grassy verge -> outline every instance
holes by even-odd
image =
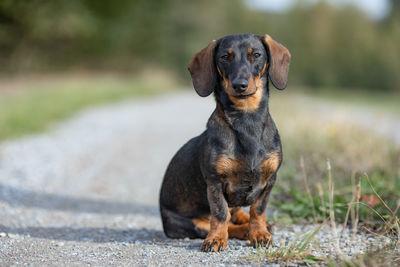
[[[319,264],[331,266],[397,266],[400,258],[398,238],[400,230],[400,211],[400,149],[390,140],[373,132],[367,128],[358,127],[347,118],[331,117],[336,111],[326,110],[299,96],[288,92],[271,92],[271,111],[281,135],[283,147],[284,159],[271,199],[272,204],[279,209],[272,219],[276,225],[289,224],[295,222],[314,223],[318,225],[329,224],[331,230],[337,236],[332,238],[330,247],[338,251],[334,257],[323,251],[316,255],[326,255],[317,257],[310,251],[318,249],[318,239],[313,247],[311,234],[296,237],[291,243],[278,246],[268,250],[262,249],[249,257],[258,261],[279,263],[288,262],[303,264]],[[340,234],[346,232],[352,236],[359,233],[377,238],[370,245],[367,252],[361,252],[350,257],[341,250],[340,245],[346,246],[346,239]],[[382,236],[389,242],[383,246],[379,241]],[[339,233],[334,229],[340,229]]]
[[[272,95],[271,106],[271,112],[281,133],[284,155],[284,161],[279,174],[276,191],[280,191],[274,198],[274,203],[296,220],[305,219],[322,221],[326,215],[328,196],[322,188],[328,188],[327,169],[327,159],[329,159],[332,170],[332,178],[335,184],[334,205],[338,220],[342,222],[345,220],[347,205],[351,200],[354,184],[360,183],[361,200],[368,204],[372,203],[374,208],[379,212],[386,209],[381,202],[374,197],[370,183],[394,211],[399,198],[400,182],[400,150],[391,141],[376,135],[367,129],[359,128],[344,121],[334,120],[329,117],[320,116],[318,109],[312,109],[307,102],[300,102],[295,94],[280,93]],[[361,221],[374,223],[380,220],[366,207],[360,207]],[[304,181],[306,177],[309,187],[307,188]],[[282,201],[288,198],[293,201]],[[311,192],[311,198],[307,191]]]
[[[311,254],[311,244],[319,230],[321,229],[322,225],[320,225],[314,230],[301,235],[296,238],[292,241],[286,244],[286,240],[285,239],[281,247],[273,248],[257,247],[256,251],[253,254],[249,255],[249,258],[254,261],[261,262],[266,259],[270,262],[294,262],[310,264],[314,264],[322,261],[323,260]]]
[[[301,235],[291,243],[267,250],[260,250],[255,254],[258,261],[279,263],[286,262],[295,262],[305,264],[319,263],[330,266],[395,266],[399,263],[400,247],[398,242],[400,219],[400,194],[400,150],[392,141],[377,135],[368,129],[355,126],[346,119],[329,117],[331,110],[326,113],[322,106],[314,107],[312,102],[305,101],[296,94],[288,92],[272,92],[271,112],[280,131],[283,145],[284,160],[271,199],[272,204],[280,211],[272,218],[276,225],[289,224],[295,222],[315,223],[319,225],[329,222],[333,234],[339,224],[344,225],[353,233],[363,232],[379,240],[382,235],[392,241],[383,247],[380,242],[373,243],[367,252],[357,254],[350,257],[340,252],[339,244],[346,242],[339,233],[336,238],[332,238],[332,247],[338,250],[334,258],[325,253],[318,253],[326,257],[316,257],[311,252],[311,238],[304,239]]]
[[[384,235],[393,241],[386,247],[372,246],[368,252],[355,255],[349,258],[345,256],[333,259],[328,257],[315,259],[311,254],[307,253],[310,242],[299,242],[270,251],[263,251],[260,257],[270,262],[278,262],[295,260],[306,263],[321,260],[329,266],[376,266],[369,263],[373,262],[378,266],[395,266],[399,261],[399,247],[398,241],[400,218],[400,149],[392,141],[376,135],[368,129],[357,127],[346,121],[323,115],[324,111],[311,107],[309,102],[303,102],[297,95],[286,92],[278,93],[272,92],[271,112],[280,131],[283,145],[284,159],[271,199],[272,203],[280,211],[272,219],[280,223],[307,222],[320,224],[329,221],[333,230],[339,224],[343,224],[355,232],[362,231],[379,236]],[[339,240],[332,240],[332,246],[338,244]]]
[[[400,266],[400,250],[398,246],[391,244],[390,245],[377,249],[373,249],[363,254],[357,255],[349,259],[333,260],[327,262],[327,266],[332,267],[379,267],[396,266]]]
[[[157,79],[143,75],[135,78],[127,75],[104,74],[78,75],[70,75],[68,74],[55,77],[37,77],[14,81],[0,81],[1,88],[0,93],[0,141],[9,138],[19,137],[27,134],[40,132],[48,128],[52,123],[69,117],[81,109],[86,107],[118,100],[130,97],[141,97],[161,93],[172,89],[175,85],[174,81],[170,79],[167,75],[156,75]]]

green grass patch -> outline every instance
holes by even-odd
[[[6,90],[0,91],[0,140],[19,137],[28,134],[40,132],[46,130],[53,123],[67,118],[83,108],[96,105],[124,99],[132,97],[142,97],[161,93],[171,89],[175,83],[169,81],[138,79],[124,76],[106,75],[96,75],[88,77],[70,77],[51,79],[47,81],[33,79],[31,82],[24,82],[22,88]]]
[[[288,262],[296,262],[306,264],[315,264],[323,260],[311,254],[311,244],[317,234],[323,225],[321,224],[312,231],[306,233],[296,237],[294,240],[287,244],[285,239],[281,247],[274,247],[270,248],[262,246],[257,248],[249,257],[251,259],[256,261],[261,262],[267,261],[269,263],[273,262],[277,263]]]
[[[271,101],[271,113],[280,131],[283,147],[284,160],[278,175],[278,179],[271,199],[273,204],[291,217],[293,221],[303,220],[320,222],[329,216],[328,177],[327,158],[330,162],[332,178],[334,185],[333,207],[337,221],[343,223],[346,219],[346,214],[354,193],[354,189],[360,181],[359,219],[361,222],[377,226],[384,226],[387,219],[393,216],[381,201],[371,204],[368,199],[378,200],[372,188],[376,190],[391,210],[395,210],[398,204],[400,188],[400,150],[391,140],[375,135],[372,131],[350,124],[346,121],[332,120],[328,117],[317,116],[315,109],[309,109],[310,102],[303,102],[299,100],[296,94],[273,93]],[[347,215],[349,223],[355,219],[351,215]],[[366,178],[370,178],[371,186]],[[303,158],[303,166],[300,162]],[[306,187],[305,178],[308,182]]]
[[[306,249],[313,236],[309,234],[307,239],[298,235],[292,243],[279,245],[268,250],[260,249],[251,255],[254,260],[265,262],[290,262],[294,264],[315,264],[333,266],[397,266],[399,262],[400,203],[400,149],[390,140],[375,134],[369,129],[358,127],[346,118],[336,118],[319,112],[318,98],[313,102],[296,93],[272,91],[271,96],[271,113],[279,129],[282,141],[284,158],[270,201],[276,208],[271,218],[272,224],[282,226],[298,222],[322,224],[329,223],[333,231],[340,224],[347,225],[340,231],[354,235],[361,232],[377,238],[368,247],[368,253],[357,253],[351,257],[346,256],[340,248],[341,237],[338,233],[333,236],[331,246],[336,252],[333,257],[317,246],[313,247],[321,257],[315,257],[312,251]],[[340,112],[341,105],[333,105],[328,108],[335,108],[339,110],[327,110],[322,108],[320,112]],[[386,243],[380,243],[381,237],[385,237]],[[343,102],[330,98],[334,103]],[[377,104],[371,108],[379,108]]]

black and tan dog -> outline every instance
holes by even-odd
[[[265,217],[265,212],[270,192],[276,180],[276,175],[282,160],[281,142],[277,129],[269,113],[268,103],[269,93],[268,85],[270,80],[277,89],[284,89],[287,84],[290,59],[290,53],[286,48],[272,39],[269,35],[261,36],[250,34],[240,34],[227,36],[211,43],[193,57],[189,65],[195,91],[204,98],[214,92],[216,107],[208,122],[206,131],[186,143],[175,155],[169,165],[165,175],[160,194],[160,208],[165,234],[171,238],[205,238],[200,250],[207,251],[218,251],[226,249],[228,237],[250,240],[251,245],[271,243],[271,237]],[[241,206],[250,206],[250,215],[241,210]]]

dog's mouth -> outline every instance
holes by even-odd
[[[256,92],[253,92],[253,93],[245,95],[236,95],[233,97],[240,99],[245,99],[250,97],[254,95]]]

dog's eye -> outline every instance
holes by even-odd
[[[252,55],[256,58],[260,57],[262,55],[259,53],[255,53]]]
[[[225,54],[226,55],[222,55],[220,58],[220,59],[225,60],[229,59],[229,55]]]

